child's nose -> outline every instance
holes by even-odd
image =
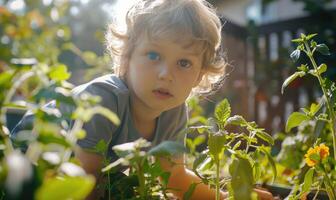
[[[173,79],[172,70],[169,66],[168,64],[162,64],[159,68],[158,78],[161,80],[166,80],[171,82]]]

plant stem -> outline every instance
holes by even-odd
[[[336,130],[335,114],[333,110],[333,108],[327,95],[327,92],[322,79],[321,75],[318,71],[318,67],[313,57],[313,54],[306,40],[304,43],[307,50],[307,54],[314,68],[317,73],[316,74],[320,85],[326,101],[328,111],[331,118],[331,122],[329,122],[331,126],[331,130],[333,138],[333,145],[334,159],[336,160]]]
[[[248,140],[247,143],[245,151],[247,154],[249,150],[249,148],[251,145],[251,140]],[[249,131],[249,139],[253,138],[256,134],[256,131]]]
[[[142,169],[141,162],[137,164],[137,174],[139,182],[139,189],[140,197],[142,200],[146,199],[147,194],[146,196],[145,185],[145,181],[144,174]]]
[[[220,161],[218,158],[216,161],[216,200],[219,200],[220,198]]]
[[[0,121],[0,139],[2,136],[3,141],[4,139],[4,143],[6,147],[6,150],[5,148],[4,153],[5,155],[13,151],[14,151],[14,150],[11,140],[9,138],[8,133],[5,133],[8,131],[7,127],[3,125],[2,124]],[[6,128],[7,130],[3,130]]]
[[[78,131],[83,127],[84,122],[81,120],[77,119],[77,121],[76,119],[72,128],[69,132],[70,133],[66,134],[67,139],[71,142],[71,145],[75,145],[77,141],[77,138],[75,134]],[[72,153],[72,149],[70,148],[66,148],[64,153],[63,156],[62,162],[68,162],[71,157]]]
[[[7,109],[6,104],[10,103],[10,102],[12,98],[15,94],[15,93],[21,84],[26,80],[35,75],[35,73],[33,72],[29,72],[24,74],[17,80],[16,79],[14,83],[7,93],[3,102],[3,105],[1,109],[0,115],[0,119],[1,123],[6,124],[6,115]]]
[[[111,200],[111,187],[110,183],[111,185],[110,171],[108,171],[108,197],[109,195],[108,199]]]
[[[320,185],[319,185],[313,198],[313,200],[317,200],[316,199],[320,190]]]
[[[334,199],[332,200],[336,199],[336,195],[334,189],[332,185],[332,183],[328,176],[326,172],[324,172],[325,174],[324,173],[325,184],[328,195],[331,198],[329,199]]]

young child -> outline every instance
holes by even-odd
[[[75,88],[74,92],[78,94],[86,92],[101,96],[101,105],[108,108],[117,114],[121,121],[120,125],[116,126],[105,118],[99,115],[94,116],[90,122],[83,125],[87,133],[86,138],[78,141],[80,148],[75,151],[75,155],[81,162],[86,172],[99,177],[104,157],[91,151],[100,140],[104,140],[109,146],[107,154],[112,161],[118,158],[112,151],[112,146],[133,141],[142,137],[156,145],[165,140],[178,140],[177,134],[186,127],[187,117],[185,102],[191,93],[211,90],[211,86],[221,79],[224,73],[225,62],[219,55],[219,48],[221,40],[221,23],[214,10],[205,0],[139,0],[128,11],[126,17],[126,31],[121,31],[112,26],[108,29],[107,38],[107,46],[115,63],[116,74],[107,75]],[[181,165],[172,165],[166,159],[160,160],[163,169],[170,171],[169,188],[178,188],[174,193],[181,200],[192,182],[201,182],[198,177]],[[206,185],[199,184],[196,189],[191,199],[215,199],[215,192]],[[272,199],[270,194],[257,190],[259,196],[265,199]],[[96,190],[88,198],[97,199]],[[182,158],[176,158],[176,163],[184,163]],[[226,195],[222,193],[222,199]]]

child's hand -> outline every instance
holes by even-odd
[[[258,195],[258,199],[263,200],[272,200],[274,199],[272,194],[269,192],[263,189],[259,189],[255,188],[254,190]]]

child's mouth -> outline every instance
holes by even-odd
[[[153,91],[154,95],[160,99],[167,99],[173,97],[173,96],[168,90],[164,89],[156,89],[154,90]]]

